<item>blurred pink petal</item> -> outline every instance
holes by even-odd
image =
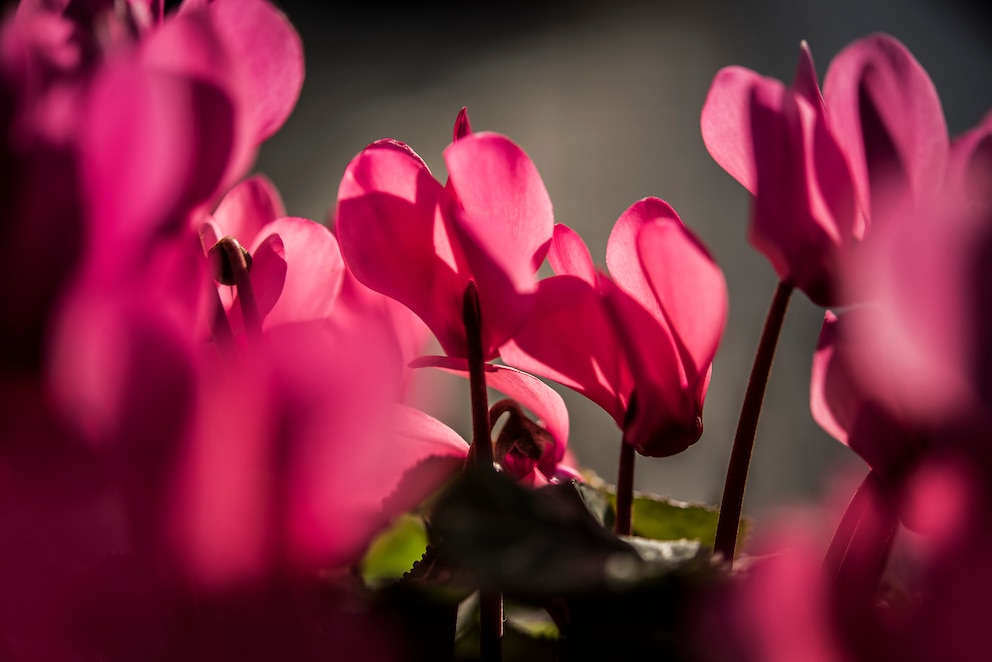
[[[824,98],[832,129],[846,152],[861,208],[871,217],[879,215],[879,205],[891,204],[887,197],[902,195],[904,191],[919,200],[942,182],[948,149],[947,129],[938,95],[927,73],[900,42],[888,35],[876,34],[854,42],[835,57],[828,70],[824,84]]]

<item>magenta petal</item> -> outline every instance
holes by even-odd
[[[397,405],[394,413],[396,433],[389,452],[382,454],[377,470],[379,481],[384,485],[392,487],[391,491],[383,495],[382,506],[384,516],[391,519],[415,507],[441,487],[462,467],[470,445],[452,429],[440,421],[417,409],[403,405]]]
[[[800,46],[800,57],[792,84],[792,91],[804,98],[815,108],[819,110],[823,108],[824,104],[820,90],[811,52],[807,43],[804,39]]]
[[[740,67],[735,66],[722,69],[718,72],[710,88],[701,113],[701,128],[704,144],[714,160],[752,194],[757,192],[757,178],[751,139],[751,123],[749,106],[752,89],[757,85],[785,87],[780,82],[763,78],[753,71]]]
[[[560,223],[554,226],[554,232],[548,256],[552,268],[557,275],[574,275],[595,287],[596,281],[596,269],[588,248],[577,232]]]
[[[250,278],[259,313],[263,317],[269,314],[280,299],[287,282],[287,274],[288,268],[285,244],[277,233],[266,236],[252,251],[253,260],[250,274]],[[233,315],[240,317],[241,312],[240,307],[235,304],[231,311],[233,326],[234,322]]]
[[[463,107],[457,115],[453,130],[453,135],[452,142],[456,141],[472,133],[471,124],[468,115],[466,107]]]
[[[553,231],[554,222],[551,201],[535,165],[521,148],[504,136],[483,132],[468,135],[445,148],[444,157],[449,173],[448,187],[460,207],[461,229],[500,264],[518,290],[533,289],[533,275],[544,260]]]
[[[918,200],[942,180],[948,149],[947,129],[938,95],[927,73],[900,42],[887,35],[878,34],[857,41],[837,55],[828,70],[824,85],[824,97],[833,130],[841,142],[848,156],[860,202],[866,213],[880,205],[890,204],[889,200],[873,200],[879,193],[879,180],[885,184],[905,178],[904,183]],[[900,191],[885,191],[883,195],[898,195]]]
[[[461,301],[467,280],[456,275],[449,243],[442,227],[436,226],[436,214],[443,189],[420,158],[404,144],[386,140],[372,144],[352,160],[346,169],[340,186],[335,218],[336,229],[341,251],[350,270],[362,284],[402,303],[415,312],[435,333],[447,351],[464,354],[464,331],[461,318]]]
[[[279,193],[270,180],[262,175],[255,175],[239,183],[224,196],[213,215],[215,221],[221,229],[221,236],[229,235],[234,237],[246,246],[252,246],[262,227],[276,219],[286,215],[284,205]]]
[[[500,351],[502,359],[508,364],[558,382],[582,394],[600,406],[622,427],[624,422],[627,399],[633,384],[624,349],[605,308],[599,291],[580,279],[566,275],[543,279],[539,284],[532,315],[511,341],[504,344]]]
[[[212,85],[167,74],[152,73],[131,64],[108,68],[94,85],[82,124],[82,169],[91,217],[103,242],[152,234],[165,225],[181,222],[192,208],[214,194],[227,167],[233,137],[231,128],[233,113],[232,101],[220,90]]]
[[[655,317],[660,325],[667,325],[668,321],[661,309],[655,292],[645,273],[637,241],[641,228],[656,222],[673,221],[681,225],[681,220],[675,211],[664,201],[657,198],[645,198],[631,205],[616,222],[608,240],[606,255],[606,262],[613,281]]]
[[[264,0],[214,0],[208,9],[214,26],[244,78],[245,107],[254,144],[259,144],[277,131],[286,121],[293,109],[301,91],[304,77],[303,47],[299,36],[287,17],[271,3]]]
[[[645,273],[660,303],[679,346],[687,355],[694,368],[692,380],[699,383],[709,369],[716,352],[725,324],[728,306],[728,295],[723,274],[699,240],[677,219],[664,218],[642,228],[638,236],[638,247]]]
[[[286,268],[284,285],[279,298],[265,322],[266,326],[283,323],[324,319],[328,318],[342,286],[344,266],[337,240],[326,227],[311,220],[294,217],[282,217],[266,226],[265,231],[269,236],[278,235],[284,247]]]
[[[837,440],[846,445],[848,441],[848,431],[861,396],[851,386],[847,379],[838,387],[837,370],[831,370],[837,337],[838,318],[832,312],[827,310],[813,359],[812,370],[810,404],[813,418],[825,431]]]
[[[621,426],[624,432],[624,441],[631,444],[643,455],[655,457],[667,456],[680,452],[696,441],[701,430],[700,407],[693,388],[687,382],[677,348],[670,333],[637,301],[607,279],[602,277],[601,286],[610,320],[626,354],[634,382],[627,406],[626,416]]]
[[[852,243],[856,218],[852,187],[843,155],[829,131],[824,117],[802,98],[779,88],[755,87],[751,100],[752,140],[758,179],[758,187],[749,239],[770,261],[781,279],[800,287],[816,304],[829,305],[835,302],[838,261],[844,247]]]
[[[489,387],[501,392],[531,411],[540,421],[555,441],[556,446],[554,457],[555,463],[565,456],[569,431],[569,424],[566,406],[560,395],[541,380],[529,374],[508,366],[485,364],[486,383]],[[466,359],[438,356],[422,356],[411,363],[411,367],[437,367],[468,379],[468,365]]]

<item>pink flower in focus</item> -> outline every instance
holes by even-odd
[[[449,356],[465,357],[467,349],[462,314],[463,296],[469,281],[477,282],[483,321],[483,354],[489,359],[523,322],[532,304],[536,270],[543,261],[551,237],[553,222],[551,203],[540,176],[528,156],[508,138],[494,133],[468,133],[448,146],[444,153],[449,179],[445,186],[435,179],[423,161],[405,144],[386,139],[372,144],[350,162],[341,182],[335,216],[336,230],[346,262],[360,282],[407,305],[429,326]]]
[[[584,242],[566,226],[557,225],[549,258],[557,275],[540,283],[533,315],[521,330],[500,351],[505,362],[559,382],[582,393],[609,413],[624,432],[624,440],[647,456],[666,456],[680,452],[699,439],[702,431],[701,414],[712,363],[726,318],[727,296],[723,276],[699,241],[691,234],[671,207],[659,199],[649,198],[634,204],[620,217],[611,234],[607,249],[607,264],[613,279],[597,273]]]
[[[494,427],[498,419],[508,414],[507,422],[495,440],[495,460],[505,472],[522,482],[537,486],[559,481],[581,480],[574,457],[568,454],[567,443],[569,431],[569,423],[566,406],[560,395],[534,376],[511,367],[486,363],[484,370],[487,386],[506,395],[508,399],[494,404],[490,411],[490,425]],[[421,356],[412,363],[415,368],[434,367],[468,378],[468,365],[466,360],[452,357]],[[525,408],[536,416],[539,423],[533,423],[520,408]],[[466,455],[469,447],[466,443],[464,448]]]

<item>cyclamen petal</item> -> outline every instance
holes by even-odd
[[[703,377],[710,368],[724,330],[728,306],[728,293],[722,272],[699,241],[676,217],[676,220],[667,219],[644,226],[638,234],[638,250],[646,276],[663,309],[683,359],[683,365],[693,381],[704,385]]]
[[[555,224],[552,240],[548,255],[549,263],[556,274],[576,276],[592,286],[596,285],[596,269],[588,248],[579,235],[572,229],[562,224]]]
[[[330,317],[332,309],[341,289],[344,275],[344,266],[337,240],[325,226],[308,219],[293,217],[282,217],[265,226],[266,238],[278,235],[284,248],[286,269],[284,283],[277,301],[265,321],[266,327],[282,323],[325,319]],[[252,272],[253,284],[256,278]]]
[[[382,140],[369,146],[350,163],[341,184],[335,217],[343,253],[354,275],[365,285],[408,306],[431,328],[448,354],[461,357],[467,354],[462,308],[464,293],[471,280],[478,288],[481,313],[483,353],[486,359],[496,356],[498,347],[510,338],[529,313],[535,284],[534,273],[546,254],[553,227],[550,202],[536,169],[523,151],[505,137],[488,133],[469,133],[444,151],[450,176],[448,187],[442,188],[419,157],[406,144]]]
[[[276,219],[286,215],[285,207],[278,191],[270,180],[262,175],[255,175],[240,182],[227,193],[218,205],[213,214],[214,220],[221,229],[219,236],[232,235],[247,246],[252,245],[261,232],[262,228]]]
[[[566,405],[560,395],[534,376],[509,366],[485,364],[485,375],[487,386],[503,393],[531,411],[535,414],[555,441],[555,451],[550,461],[542,461],[541,469],[552,469],[550,475],[554,475],[553,466],[564,458],[567,447],[569,424]],[[423,356],[411,363],[412,367],[436,367],[468,378],[468,364],[466,360],[454,357]]]
[[[556,381],[582,394],[603,408],[622,429],[624,423],[627,401],[633,382],[625,352],[598,289],[570,274],[543,279],[539,284],[532,315],[512,339],[501,347],[500,354],[504,361],[511,365]]]
[[[833,131],[838,137],[847,155],[861,207],[870,216],[877,215],[876,207],[889,205],[891,200],[875,198],[900,195],[904,189],[918,199],[942,182],[949,142],[943,112],[937,92],[925,70],[899,41],[887,35],[878,34],[854,42],[835,57],[828,70],[824,84],[824,98]]]

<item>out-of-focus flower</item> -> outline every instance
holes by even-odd
[[[848,277],[860,243],[869,238],[872,228],[891,216],[904,197],[922,201],[941,183],[947,154],[947,133],[939,100],[929,77],[903,45],[887,35],[874,35],[851,44],[832,61],[821,97],[809,49],[802,44],[799,65],[791,88],[742,67],[727,67],[716,75],[700,117],[704,141],[712,157],[754,196],[749,240],[769,259],[781,280],[802,289],[816,304],[831,306],[862,300],[869,296]]]
[[[624,440],[646,456],[666,456],[680,452],[698,439],[702,431],[702,408],[714,356],[723,330],[727,306],[726,288],[722,274],[705,249],[666,202],[650,197],[631,206],[617,221],[607,245],[607,264],[613,279],[597,273],[585,243],[566,226],[557,225],[549,259],[557,275],[541,281],[533,314],[523,328],[500,351],[505,362],[554,380],[582,393],[609,413],[624,432]]]
[[[494,133],[467,133],[445,149],[444,156],[450,179],[445,186],[436,180],[424,162],[405,144],[388,139],[371,144],[349,163],[341,183],[335,215],[336,232],[348,267],[363,284],[405,304],[429,326],[449,356],[466,357],[466,334],[462,318],[463,296],[469,281],[476,281],[481,305],[483,357],[494,358],[500,345],[520,326],[533,305],[534,275],[544,259],[553,229],[552,205],[536,167],[522,149],[505,137]]]

